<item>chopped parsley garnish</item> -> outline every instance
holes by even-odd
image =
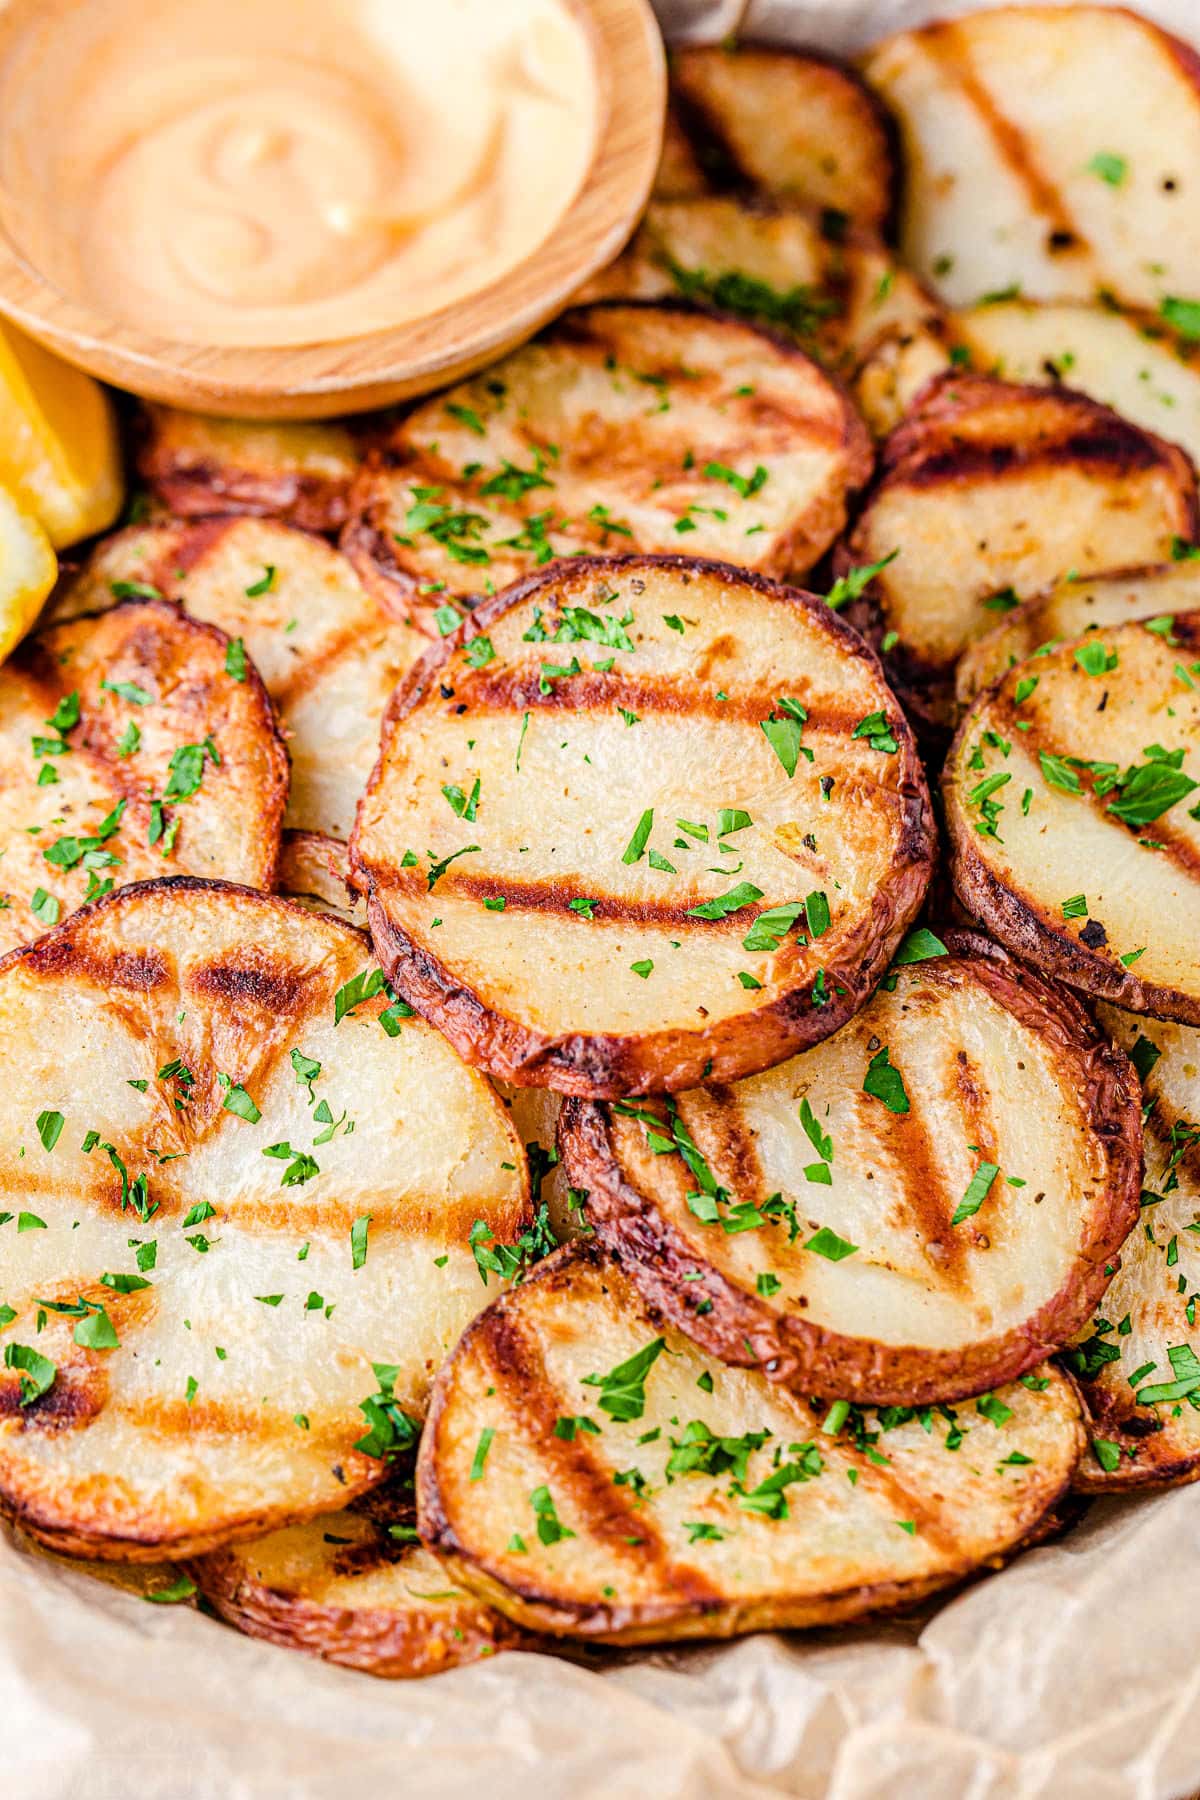
[[[961,1200],[951,1219],[951,1225],[956,1226],[979,1211],[989,1193],[999,1171],[998,1165],[988,1162],[981,1162],[973,1174]]]
[[[550,1546],[560,1541],[575,1537],[575,1532],[560,1522],[549,1488],[543,1484],[530,1493],[530,1502],[536,1517],[536,1527],[539,1540],[544,1546]]]
[[[793,698],[782,697],[776,701],[770,718],[761,722],[761,728],[789,778],[793,778],[801,754],[812,762],[814,753],[802,743],[803,726],[808,717],[807,711],[801,703]]]
[[[860,598],[872,580],[900,554],[898,547],[874,564],[853,566],[836,579],[826,598],[828,605],[835,611],[851,601]]]
[[[372,1369],[379,1386],[377,1392],[358,1404],[370,1430],[353,1445],[356,1450],[379,1460],[388,1460],[413,1448],[420,1433],[419,1423],[403,1411],[395,1399],[394,1385],[400,1370],[395,1366],[372,1363]]]
[[[893,1114],[907,1114],[910,1110],[910,1104],[901,1073],[891,1064],[889,1046],[884,1046],[871,1057],[863,1083],[863,1092],[880,1100]]]
[[[660,1336],[604,1375],[593,1374],[583,1378],[583,1384],[598,1387],[601,1391],[599,1406],[616,1421],[627,1422],[643,1417],[645,1407],[645,1377],[665,1347],[665,1340]]]
[[[832,1262],[839,1262],[857,1253],[859,1247],[844,1239],[830,1228],[823,1226],[805,1243],[804,1248]]]

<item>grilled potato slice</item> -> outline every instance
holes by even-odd
[[[209,621],[242,643],[275,704],[290,751],[292,774],[286,821],[289,829],[348,839],[356,807],[378,752],[381,719],[392,690],[426,645],[424,635],[382,613],[344,557],[322,540],[273,520],[226,517],[195,523],[168,522],[131,528],[99,544],[88,564],[54,601],[50,616],[60,618],[109,606],[132,583],[179,602],[192,617]]]
[[[861,230],[830,230],[828,220],[814,209],[728,197],[652,202],[627,251],[588,285],[579,299],[680,297],[703,302],[790,336],[819,361],[847,378],[886,342],[912,342],[921,333],[942,331],[946,310],[903,268],[875,235]]]
[[[1092,1451],[1080,1465],[1075,1484],[1092,1493],[1181,1484],[1200,1477],[1200,1333],[1196,1326],[1196,1295],[1200,1288],[1200,1156],[1200,1032],[1194,1027],[1146,1019],[1100,1003],[1101,1021],[1138,1064],[1148,1105],[1145,1130],[1146,1189],[1142,1228],[1131,1234],[1095,1329],[1067,1358],[1081,1385],[1093,1425]]]
[[[342,1505],[384,1475],[386,1450],[409,1436],[389,1407],[420,1416],[434,1368],[486,1296],[472,1254],[471,1226],[478,1218],[497,1241],[511,1242],[527,1223],[527,1183],[515,1137],[493,1093],[428,1026],[398,1018],[385,993],[369,997],[370,951],[359,933],[286,902],[227,885],[184,879],[129,888],[88,909],[0,967],[0,1043],[6,1075],[0,1095],[0,1178],[10,1209],[0,1235],[3,1364],[0,1368],[0,1505],[43,1543],[72,1553],[138,1561],[192,1554]]]
[[[866,431],[842,391],[804,354],[746,323],[664,304],[613,304],[574,309],[532,344],[409,413],[363,470],[343,544],[372,592],[402,615],[417,607],[434,635],[454,622],[446,601],[476,598],[534,570],[549,559],[588,551],[675,551],[719,557],[775,576],[796,575],[810,568],[842,529],[849,494],[866,480],[872,460]]]
[[[850,1024],[812,1051],[731,1087],[699,1088],[668,1103],[566,1101],[560,1131],[570,1181],[588,1191],[586,1217],[655,1309],[707,1351],[797,1392],[875,1404],[921,1404],[976,1394],[1030,1370],[1086,1326],[1138,1215],[1141,1171],[1140,1095],[1132,1072],[1070,996],[963,939],[947,954],[899,969]]]
[[[162,405],[144,403],[137,463],[141,476],[174,514],[189,517],[226,513],[244,513],[274,517],[312,531],[337,531],[346,520],[348,496],[360,462],[359,432],[347,422],[259,422],[190,413]]]
[[[524,583],[482,606],[454,640],[429,654],[398,691],[351,846],[352,877],[367,896],[372,938],[390,981],[470,1059],[504,1080],[601,1097],[736,1078],[830,1034],[862,1004],[923,897],[934,853],[928,796],[912,737],[872,655],[823,602],[722,566],[675,558],[582,559]]]
[[[1200,752],[1200,611],[1163,619],[1119,624],[1066,642],[1018,665],[977,699],[962,721],[942,778],[955,886],[962,903],[1004,944],[1051,974],[1130,1009],[1200,1024],[1200,938],[1196,930],[1200,860]]]
[[[1200,461],[1200,342],[1184,339],[1151,315],[1078,304],[1043,305],[1014,301],[974,308],[954,318],[953,334],[969,351],[973,368],[1019,383],[1062,382],[1120,413],[1125,419],[1182,446],[1194,462]]]
[[[899,1418],[807,1403],[750,1371],[723,1367],[658,1319],[622,1272],[588,1246],[560,1251],[473,1323],[438,1379],[417,1467],[420,1535],[464,1583],[523,1626],[596,1641],[637,1643],[832,1623],[917,1599],[1018,1547],[1063,1493],[1085,1444],[1075,1391],[1052,1366],[966,1409]]]
[[[765,44],[678,47],[672,54],[670,87],[673,116],[692,149],[694,162],[715,189],[754,188],[779,198],[802,201],[881,231],[892,222],[898,173],[892,125],[877,97],[851,70],[814,53]]]
[[[893,556],[847,615],[870,635],[888,634],[893,644],[885,663],[908,703],[925,720],[944,725],[951,715],[955,659],[1008,608],[1070,573],[1085,575],[1167,558],[1177,537],[1191,541],[1200,523],[1195,475],[1185,454],[1073,391],[1014,385],[979,376],[949,374],[926,387],[916,411],[886,440],[878,482],[839,556],[839,567],[871,565]]]
[[[1067,580],[1006,614],[994,628],[967,649],[959,662],[956,675],[957,698],[964,706],[1016,663],[1058,641],[1129,620],[1165,618],[1200,607],[1200,565],[1192,558],[1168,564],[1132,569],[1085,580]]]
[[[245,1543],[227,1546],[191,1563],[188,1570],[205,1598],[226,1621],[247,1635],[386,1679],[421,1678],[475,1662],[523,1639],[506,1618],[454,1583],[441,1561],[416,1541],[412,1499],[390,1494],[390,1482],[341,1511],[287,1527]]]
[[[366,929],[366,907],[350,886],[347,846],[344,842],[309,832],[284,832],[281,850],[278,887],[283,893],[314,910],[332,913],[347,923]]]
[[[1041,300],[1091,300],[1102,290],[1129,304],[1158,307],[1163,296],[1191,296],[1200,290],[1200,233],[1193,185],[1200,166],[1200,59],[1192,49],[1132,11],[1093,5],[992,8],[897,35],[881,43],[864,59],[864,73],[898,118],[907,170],[901,239],[906,260],[956,305],[1011,288]]]
[[[288,783],[288,763],[266,693],[250,664],[239,682],[226,673],[230,644],[224,634],[160,601],[125,601],[106,614],[49,627],[24,642],[0,671],[0,949],[29,941],[82,903],[125,883],[178,873],[217,875],[263,888],[274,884]]]

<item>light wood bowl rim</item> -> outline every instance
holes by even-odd
[[[444,385],[522,343],[569,302],[571,295],[620,251],[645,208],[660,155],[666,95],[666,52],[648,0],[567,0],[586,24],[594,44],[602,119],[589,172],[562,221],[526,260],[490,286],[424,318],[345,340],[279,348],[202,346],[152,335],[62,292],[28,262],[0,227],[0,313],[52,350],[101,379],[150,399],[199,411],[265,419],[326,417],[376,407]],[[4,53],[39,10],[40,0],[11,0],[0,12],[0,54]]]

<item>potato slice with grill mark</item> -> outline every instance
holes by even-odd
[[[415,1540],[413,1500],[389,1494],[390,1483],[347,1508],[213,1553],[190,1564],[189,1573],[220,1616],[244,1634],[317,1656],[323,1660],[392,1680],[418,1678],[474,1663],[524,1639],[504,1617],[456,1583],[440,1560]]]
[[[1091,1493],[1183,1484],[1200,1478],[1200,1333],[1196,1322],[1197,1294],[1200,1290],[1200,1154],[1200,1032],[1195,1027],[1145,1019],[1102,1003],[1098,1010],[1102,1023],[1138,1064],[1149,1109],[1145,1128],[1147,1196],[1140,1229],[1130,1234],[1098,1325],[1067,1359],[1082,1389],[1092,1424],[1092,1450],[1077,1472],[1076,1485]]]
[[[948,1419],[935,1413],[926,1432],[911,1413],[901,1424],[851,1411],[840,1431],[822,1403],[807,1404],[753,1372],[723,1367],[658,1320],[623,1273],[587,1246],[565,1248],[475,1321],[439,1377],[417,1465],[421,1538],[475,1591],[525,1627],[597,1641],[638,1643],[831,1623],[917,1599],[1018,1548],[1063,1493],[1084,1446],[1077,1398],[1068,1381],[1048,1364],[1031,1389],[1018,1383]],[[948,1453],[948,1433],[962,1434]]]
[[[1184,340],[1149,313],[1075,304],[1044,305],[1017,301],[973,308],[954,317],[954,336],[969,350],[974,368],[1016,383],[1064,382],[1139,426],[1183,447],[1194,462],[1200,461],[1200,343]]]
[[[1160,622],[1126,622],[1066,642],[1015,667],[977,699],[963,720],[946,764],[943,785],[955,888],[963,905],[1009,948],[1049,973],[1128,1008],[1200,1024],[1200,940],[1196,931],[1200,858],[1200,613],[1191,611]]]
[[[736,1078],[829,1034],[862,1004],[920,903],[934,856],[929,799],[911,734],[869,651],[823,602],[726,567],[676,557],[579,560],[494,597],[397,692],[379,764],[360,810],[350,853],[354,883],[367,893],[371,933],[388,978],[472,1060],[504,1080],[602,1097]]]
[[[485,1298],[468,1238],[476,1217],[501,1241],[512,1242],[528,1221],[526,1177],[515,1138],[493,1093],[428,1026],[396,1017],[383,993],[360,1001],[339,1020],[372,962],[362,935],[286,902],[227,885],[182,879],[124,889],[0,965],[0,1042],[6,1074],[0,1099],[0,1176],[9,1222],[1,1228],[0,1505],[40,1541],[75,1554],[139,1561],[192,1554],[339,1506],[385,1474],[381,1451],[405,1438],[387,1404],[419,1417],[437,1364]]]
[[[73,909],[118,885],[178,873],[220,876],[267,888],[274,883],[288,783],[288,763],[267,695],[251,666],[237,682],[227,672],[229,640],[212,626],[189,619],[162,601],[122,602],[107,614],[49,627],[25,642],[0,670],[0,949],[29,941]]]
[[[381,719],[393,689],[427,645],[423,634],[381,612],[345,558],[320,539],[272,520],[226,517],[195,523],[166,522],[122,531],[100,544],[87,564],[53,601],[50,616],[58,619],[106,607],[133,581],[180,603],[191,616],[210,622],[242,642],[274,702],[289,748],[293,773],[285,822],[289,829],[348,839],[357,805],[378,752]]]
[[[416,608],[434,635],[454,622],[444,602],[478,597],[533,571],[547,560],[586,551],[670,551],[682,548],[779,576],[804,572],[827,550],[845,520],[848,497],[869,474],[871,455],[866,431],[840,388],[799,350],[746,323],[672,304],[601,304],[570,311],[534,343],[410,412],[363,470],[343,544],[372,592],[402,615]]]
[[[570,1181],[589,1192],[585,1216],[651,1304],[706,1351],[797,1392],[871,1403],[915,1404],[962,1398],[1014,1379],[1046,1358],[1087,1324],[1138,1215],[1141,1168],[1140,1098],[1132,1070],[1069,996],[995,954],[971,955],[972,940],[950,936],[951,954],[897,970],[855,1019],[822,1045],[744,1082],[683,1093],[670,1105],[566,1101],[559,1130]]]
[[[864,60],[864,73],[898,118],[907,173],[901,239],[906,260],[957,305],[1012,287],[1038,299],[1091,299],[1102,289],[1129,303],[1157,307],[1163,295],[1194,295],[1200,288],[1200,228],[1196,223],[1194,182],[1200,165],[1200,58],[1191,48],[1133,12],[1103,6],[1036,6],[992,8],[895,36],[876,46]]]
[[[1200,605],[1200,564],[1190,559],[1168,564],[1133,569],[1085,580],[1065,581],[1044,595],[1025,602],[964,652],[956,672],[957,699],[962,706],[970,703],[978,692],[1002,677],[1012,666],[1057,641],[1131,620],[1169,619],[1176,611],[1191,611]]]
[[[716,190],[751,187],[780,198],[799,200],[881,231],[891,224],[898,176],[893,125],[876,95],[849,69],[816,53],[765,44],[681,47],[672,52],[670,68],[671,109],[703,175]]]
[[[281,892],[313,910],[332,913],[336,917],[365,930],[367,921],[365,905],[350,886],[347,845],[342,841],[309,832],[285,832],[282,841],[278,885]]]
[[[188,413],[168,406],[144,403],[137,462],[141,476],[174,514],[187,517],[227,513],[245,513],[270,516],[313,531],[337,531],[346,520],[349,492],[360,462],[360,433],[350,424],[334,422],[262,422]]]
[[[609,298],[655,299],[679,297],[708,304],[794,337],[810,355],[846,377],[888,341],[910,342],[920,333],[941,331],[946,311],[894,258],[882,241],[864,230],[831,230],[819,211],[765,201],[712,197],[651,203],[628,249],[580,294],[581,301]]]
[[[899,634],[884,661],[909,705],[929,723],[946,724],[952,711],[953,662],[1007,607],[1070,573],[1085,575],[1168,558],[1175,538],[1194,539],[1200,522],[1195,475],[1184,453],[1075,392],[1008,384],[978,376],[949,374],[928,384],[914,413],[885,442],[879,478],[839,557],[839,567],[872,564],[897,552],[847,615],[870,635]]]

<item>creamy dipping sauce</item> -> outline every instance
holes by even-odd
[[[147,331],[203,345],[285,346],[350,337],[423,317],[502,278],[551,234],[586,178],[598,127],[598,87],[588,25],[564,0],[132,0],[52,0],[32,40],[4,71],[6,225],[19,248],[62,290]]]

